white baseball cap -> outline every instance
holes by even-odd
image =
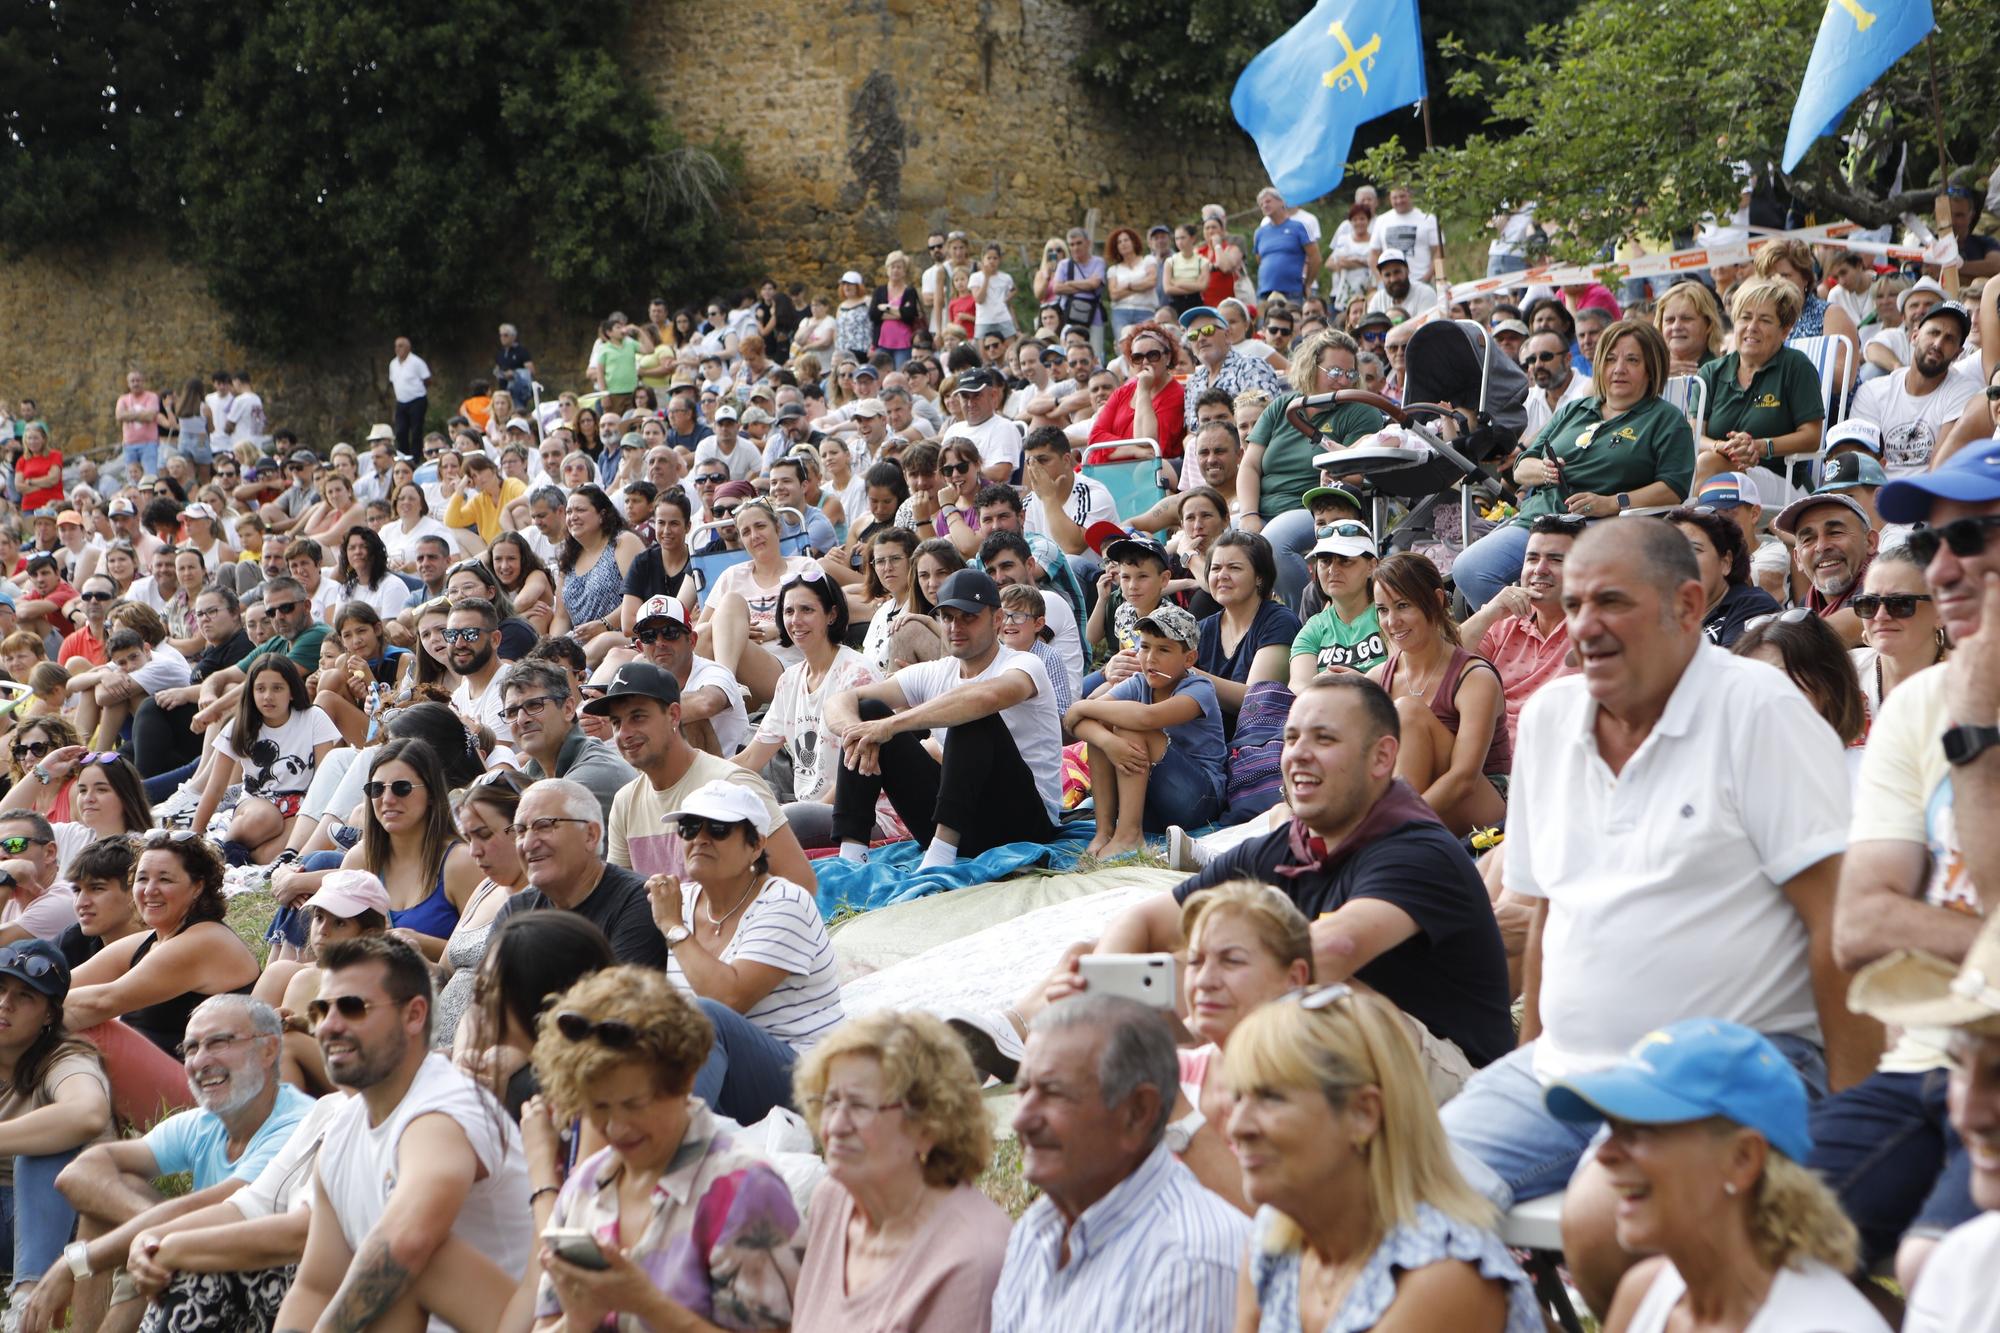
[[[750,788],[728,781],[712,781],[700,787],[684,800],[681,807],[662,816],[662,823],[672,823],[685,816],[728,822],[749,823],[761,838],[768,837],[777,825],[762,797]]]
[[[635,629],[650,620],[668,619],[684,626],[688,624],[684,606],[678,598],[664,595],[656,595],[643,603],[633,622]]]
[[[1401,263],[1408,267],[1408,260],[1404,253],[1398,249],[1392,248],[1385,248],[1376,260],[1377,268],[1392,263]]]

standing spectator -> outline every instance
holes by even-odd
[[[1322,260],[1317,236],[1290,207],[1275,188],[1267,185],[1256,196],[1263,217],[1251,240],[1259,259],[1256,287],[1260,301],[1276,293],[1297,301],[1316,283]]]
[[[982,340],[993,334],[1009,342],[1016,336],[1017,330],[1011,312],[1011,301],[1015,288],[1014,279],[1001,268],[1002,250],[998,242],[985,246],[978,269],[970,276],[969,285],[976,302],[976,332]]]
[[[1435,217],[1414,207],[1409,186],[1395,183],[1389,190],[1390,210],[1374,217],[1370,227],[1370,246],[1375,255],[1378,278],[1384,251],[1396,251],[1406,259],[1409,277],[1415,281],[1429,283],[1434,272],[1438,283],[1449,281],[1445,272],[1446,256],[1440,228]]]
[[[21,439],[23,451],[14,464],[14,483],[20,494],[20,508],[23,513],[32,514],[46,506],[57,505],[64,500],[63,454],[51,448],[48,428],[42,422],[30,421],[24,425]],[[0,571],[11,577],[16,571]]]
[[[889,352],[898,370],[909,361],[915,332],[922,320],[917,288],[910,283],[909,260],[902,250],[894,250],[885,258],[884,269],[885,282],[874,290],[869,316],[873,350]]]
[[[622,315],[615,313],[600,324],[598,339],[592,350],[588,367],[590,379],[603,395],[601,406],[608,413],[623,414],[631,407],[639,379],[638,358],[641,348],[636,335],[636,327],[625,320]],[[609,438],[602,441],[604,449],[610,448]]]
[[[1201,294],[1201,304],[1213,307],[1235,295],[1237,282],[1243,273],[1244,255],[1241,246],[1228,232],[1220,207],[1216,205],[1216,213],[1211,216],[1205,211],[1202,227],[1203,243],[1197,251],[1208,263],[1206,284]]]
[[[1107,266],[1105,260],[1090,254],[1090,235],[1081,228],[1071,228],[1067,234],[1068,255],[1057,267],[1047,286],[1047,301],[1057,306],[1064,325],[1085,329],[1095,358],[1100,362],[1104,359],[1105,339]]]
[[[1112,335],[1115,341],[1122,341],[1127,329],[1151,317],[1158,306],[1155,295],[1158,273],[1158,260],[1143,249],[1138,233],[1130,227],[1119,227],[1110,234],[1105,245],[1107,267],[1107,289],[1111,304]]]
[[[120,425],[123,444],[122,460],[128,477],[134,480],[142,476],[156,475],[159,471],[159,446],[161,425],[171,419],[162,412],[160,396],[146,387],[144,372],[134,369],[126,375],[126,392],[116,401],[115,418]]]
[[[398,335],[394,343],[394,353],[388,367],[388,375],[395,401],[393,427],[397,450],[415,463],[422,459],[422,441],[428,405],[427,395],[432,373],[426,362],[413,353],[410,338]]]
[[[1161,304],[1170,305],[1178,315],[1202,303],[1212,267],[1210,261],[1198,251],[1199,232],[1188,224],[1180,224],[1174,230],[1174,253],[1161,261],[1162,281],[1167,299]]]

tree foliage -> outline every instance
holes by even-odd
[[[1791,112],[1825,7],[1824,0],[1591,0],[1566,21],[1530,31],[1525,55],[1489,51],[1469,58],[1466,46],[1450,46],[1455,94],[1490,107],[1487,129],[1454,148],[1415,153],[1398,139],[1365,153],[1354,169],[1373,178],[1406,177],[1429,199],[1456,201],[1462,212],[1492,213],[1509,201],[1534,200],[1541,220],[1561,224],[1566,234],[1558,252],[1578,259],[1635,230],[1668,235],[1735,208],[1740,186],[1734,163],[1773,164],[1781,157]],[[1882,225],[1911,210],[1925,211],[1936,194],[1938,154],[1927,59],[1936,55],[1945,133],[1955,165],[1990,164],[2000,141],[1991,91],[2000,75],[2000,44],[1990,0],[1934,0],[1939,32],[1899,62],[1843,118],[1842,135],[1862,123],[1867,131],[1851,144],[1834,135],[1819,141],[1785,184],[1795,199],[1822,218]]]
[[[199,264],[238,337],[256,347],[293,350],[340,341],[358,328],[426,334],[546,276],[571,308],[598,308],[639,288],[673,290],[682,274],[713,275],[724,232],[714,204],[737,167],[729,149],[684,145],[633,78],[611,57],[628,21],[628,0],[61,0],[35,28],[40,44],[6,57],[31,82],[11,92],[8,123],[34,129],[2,147],[8,244],[18,247],[97,236],[131,225],[159,230]],[[151,61],[163,27],[189,55],[158,75]]]

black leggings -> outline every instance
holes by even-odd
[[[920,743],[925,733],[901,732],[880,747],[879,774],[862,776],[843,763],[837,775],[833,806],[833,832],[838,841],[867,843],[874,826],[876,801],[885,792],[898,815],[919,843],[927,846],[939,824],[957,830],[959,852],[968,857],[1011,841],[1049,841],[1059,832],[1049,818],[1032,774],[999,713],[948,728],[941,765]],[[892,709],[880,700],[864,700],[858,709],[862,721],[891,717]]]
[[[151,697],[141,702],[133,717],[132,738],[135,762],[142,776],[150,778],[166,773],[200,757],[202,745],[201,735],[189,725],[198,708],[192,704],[173,709],[161,709]]]

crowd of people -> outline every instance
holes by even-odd
[[[1961,262],[1922,274],[1786,239],[1677,280],[1453,294],[1443,230],[1404,187],[1360,190],[1335,230],[1266,189],[1246,236],[1219,204],[1186,223],[1051,237],[1020,284],[1000,247],[947,229],[820,294],[795,284],[605,318],[592,346],[536,360],[513,325],[455,404],[406,336],[385,364],[387,419],[345,441],[301,439],[240,371],[158,392],[134,369],[116,400],[117,455],[65,457],[31,402],[0,412],[0,727],[0,1210],[13,1250],[7,1329],[665,1329],[1540,1329],[1544,1301],[1501,1236],[1510,1209],[1560,1194],[1566,1283],[1613,1330],[2000,1329],[2000,982],[2000,837],[1975,811],[2000,809],[2000,266],[1968,192],[1945,198]],[[849,1007],[821,878],[951,867],[1027,842],[1103,865],[1155,848],[1186,877],[1112,918],[1004,1008]],[[1014,1221],[983,1192],[999,1088],[1035,1201]],[[1530,209],[1493,219],[1486,274],[1523,272],[1539,227]],[[1156,1004],[1106,992],[1099,962],[1172,955]],[[1474,466],[1418,498],[1381,466],[1452,454]],[[796,1114],[821,1157],[803,1185],[764,1144]],[[276,902],[264,938],[245,942],[229,903],[252,889]]]

